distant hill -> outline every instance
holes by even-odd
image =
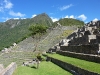
[[[5,22],[0,23],[0,50],[1,50],[6,47],[8,47],[14,43],[14,42],[18,42],[24,39],[29,36],[30,32],[28,29],[31,24],[37,24],[37,23],[42,25],[51,26],[52,26],[53,23],[51,19],[47,14],[43,13],[41,14],[40,14],[33,18],[21,19],[12,19],[8,20]]]
[[[68,18],[62,18],[64,19],[60,19],[59,21],[54,22],[53,26],[57,26],[55,25],[59,22],[61,25],[66,26],[75,26],[80,27],[84,25],[84,22],[76,19]]]

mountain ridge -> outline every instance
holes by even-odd
[[[0,50],[1,50],[6,47],[10,47],[8,46],[13,45],[14,42],[19,42],[26,38],[30,35],[31,32],[28,30],[29,26],[33,24],[38,24],[36,23],[48,26],[51,26],[53,22],[52,21],[50,17],[46,14],[42,13],[43,14],[40,14],[33,18],[21,19],[10,19],[5,22],[0,23]]]

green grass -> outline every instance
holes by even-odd
[[[84,69],[90,71],[97,73],[100,73],[100,64],[96,63],[83,60],[82,60],[75,58],[64,56],[57,54],[48,54],[49,56],[60,60],[74,65],[76,66]]]
[[[58,66],[52,63],[53,62],[48,62],[44,61],[40,63],[39,69],[37,69],[25,66],[21,66],[17,68],[13,74],[14,75],[72,75],[72,74],[64,70]],[[35,64],[35,66],[36,66],[36,65]]]

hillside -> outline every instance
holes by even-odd
[[[68,18],[62,18],[64,19],[60,19],[60,20],[55,22],[53,25],[56,26],[56,22],[57,24],[59,22],[61,25],[66,26],[73,26],[82,27],[84,24],[84,22],[76,19]]]
[[[52,21],[51,19],[47,14],[43,13],[41,14],[40,14],[33,18],[21,19],[12,19],[5,21],[7,22],[0,23],[0,50],[1,50],[6,47],[8,47],[14,43],[14,42],[18,42],[21,41],[26,38],[30,35],[30,31],[28,30],[29,26],[29,25],[33,24],[37,24],[37,23],[48,26],[51,26],[53,22]]]
[[[47,14],[43,13],[44,14],[40,14],[30,20],[34,23],[37,24],[39,24],[49,26],[49,27],[53,25],[51,24],[53,24],[51,19]]]
[[[78,26],[76,27],[80,26],[79,27],[83,25],[85,23],[79,20],[66,18],[65,19],[61,19],[58,21],[53,23],[51,19],[47,14],[43,13],[41,14],[40,14],[36,16],[33,18],[19,19],[12,19],[8,20],[5,22],[1,22],[0,25],[0,50],[4,49],[6,47],[7,48],[11,46],[11,44],[12,46],[14,42],[18,43],[19,42],[30,36],[30,32],[31,33],[28,29],[30,25],[34,24],[38,24],[43,25],[50,27],[56,27],[57,25],[57,23],[59,23],[64,26],[75,26],[73,27]]]
[[[16,62],[18,66],[22,65],[22,62],[30,59],[34,59],[32,58],[34,57],[36,53],[33,52],[33,51],[35,47],[36,41],[37,40],[32,38],[32,37],[30,37],[26,39],[17,44],[17,46],[13,46],[9,48],[8,49],[7,53],[4,53],[0,52],[0,63],[4,64],[4,66],[6,66],[10,64],[12,62]],[[63,38],[64,38],[69,34],[71,34],[74,29],[75,31],[75,28],[67,27],[61,26],[63,27],[56,27],[58,28],[51,30],[53,31],[48,31],[48,33],[41,38],[39,43],[37,44],[40,46],[36,47],[40,50],[41,47],[41,51],[44,51],[45,49],[45,51],[49,49],[49,48],[53,46],[57,43],[59,43],[59,41]],[[66,30],[67,33],[65,33]],[[62,37],[63,34],[64,37]],[[6,61],[8,62],[5,62]]]

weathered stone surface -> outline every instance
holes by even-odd
[[[99,49],[99,44],[93,44],[91,45],[79,45],[67,46],[60,46],[60,50],[65,51],[67,51],[79,53],[92,54],[97,54],[97,52]]]
[[[12,62],[10,65],[1,71],[0,75],[12,75],[12,74],[17,67],[17,66],[15,62]]]
[[[4,68],[3,64],[0,64],[0,73]]]

